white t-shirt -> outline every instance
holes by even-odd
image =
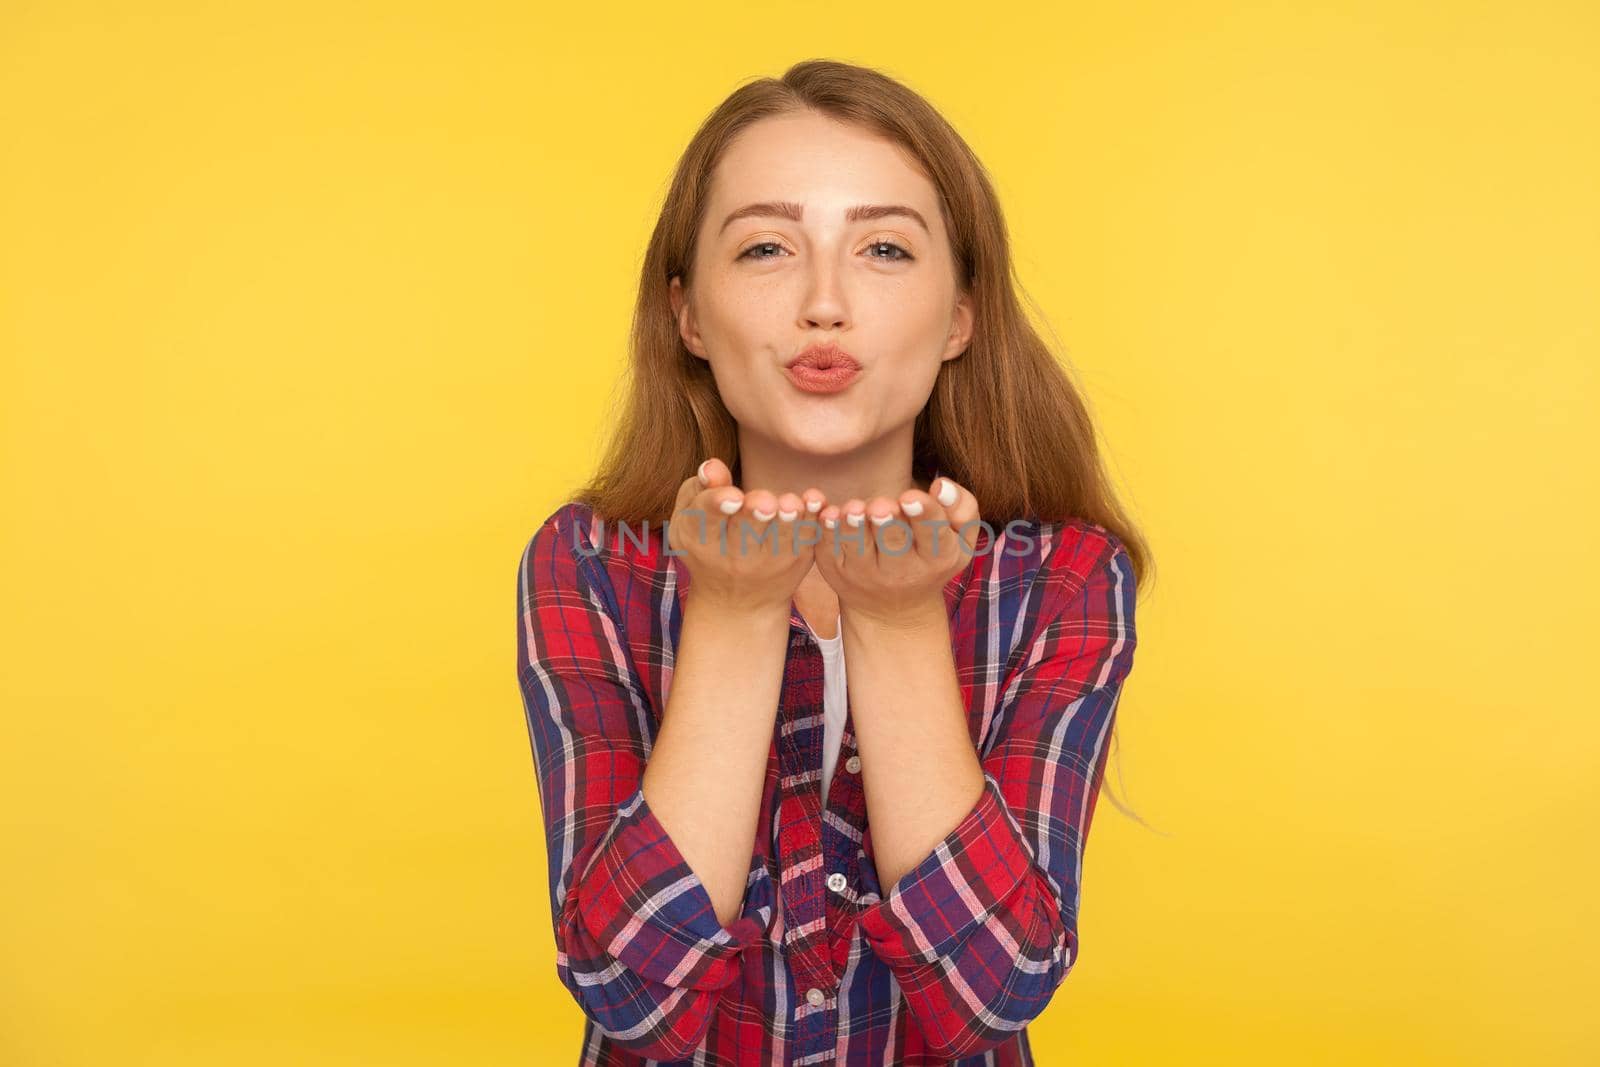
[[[822,791],[822,805],[826,807],[828,792],[841,748],[847,712],[847,691],[841,629],[831,638],[815,637],[823,654],[825,678],[824,707],[825,721]]]

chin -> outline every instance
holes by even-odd
[[[824,430],[816,427],[809,430],[801,429],[785,436],[785,443],[796,452],[811,456],[832,458],[846,455],[859,449],[867,441],[858,434]]]

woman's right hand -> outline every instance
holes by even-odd
[[[813,487],[800,494],[789,492],[778,495],[762,488],[745,493],[732,484],[731,471],[721,459],[711,458],[681,484],[668,530],[668,544],[682,558],[691,576],[688,597],[692,600],[713,601],[731,610],[786,610],[798,586],[813,565],[813,546],[822,539],[817,514],[827,502],[822,491]]]

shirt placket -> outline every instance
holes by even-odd
[[[795,1051],[800,1058],[835,1048],[839,981],[832,953],[827,858],[824,848],[819,778],[822,764],[825,679],[823,658],[799,612],[793,610],[777,726],[780,785],[777,835],[780,867],[780,890],[785,918],[784,948],[796,992]]]

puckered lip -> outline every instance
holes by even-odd
[[[804,349],[787,363],[785,367],[807,366],[819,369],[827,369],[838,366],[843,366],[855,370],[861,369],[858,361],[835,343],[815,343]]]

